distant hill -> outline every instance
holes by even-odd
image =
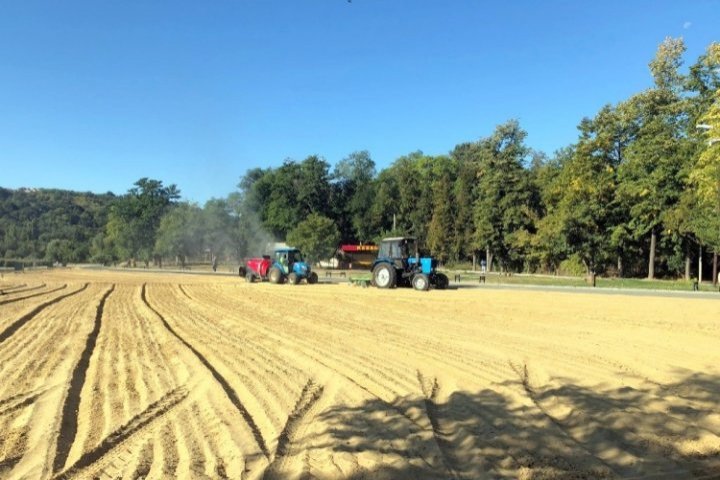
[[[52,260],[56,252],[63,251],[63,257],[74,262],[90,261],[92,240],[104,230],[110,204],[117,198],[113,193],[99,194],[53,189],[41,189],[31,188],[9,189],[0,187],[0,259],[37,259]]]

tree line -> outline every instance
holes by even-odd
[[[86,201],[74,206],[75,217],[58,217],[46,227],[30,213],[6,216],[5,202],[22,194],[0,195],[0,253],[6,257],[35,255],[106,263],[131,260],[160,263],[163,258],[183,262],[188,258],[219,256],[230,260],[260,254],[269,240],[285,240],[307,250],[315,258],[329,255],[339,243],[371,243],[390,235],[411,235],[444,263],[475,263],[482,257],[490,267],[505,271],[584,273],[656,277],[691,277],[713,258],[714,278],[720,242],[720,142],[711,141],[720,135],[720,45],[713,43],[695,63],[683,70],[683,40],[667,38],[650,63],[653,85],[625,100],[602,107],[594,116],[580,120],[577,141],[549,156],[526,145],[527,133],[515,119],[497,126],[489,136],[455,146],[447,155],[430,156],[418,151],[399,158],[379,173],[368,151],[354,152],[333,166],[316,154],[299,161],[287,159],[280,167],[250,169],[241,179],[236,192],[201,206],[179,201],[178,187],[144,177],[123,196],[79,194]]]

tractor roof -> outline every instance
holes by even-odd
[[[382,239],[382,242],[398,241],[405,240],[410,240],[414,241],[415,239],[415,237],[390,237]]]
[[[279,248],[274,251],[276,252],[299,252],[299,249],[290,247],[286,247],[288,248]]]

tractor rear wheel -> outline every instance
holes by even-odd
[[[299,283],[299,279],[298,275],[294,272],[293,272],[288,275],[288,282],[293,285],[295,285]]]
[[[310,284],[316,284],[318,281],[318,276],[316,272],[311,272],[309,276],[307,278],[307,283]]]
[[[391,265],[387,263],[382,263],[377,265],[373,271],[373,280],[375,285],[379,288],[391,288],[395,286],[396,282],[396,273],[395,268]]]
[[[435,286],[438,290],[442,290],[446,289],[449,285],[449,280],[447,276],[445,274],[441,273],[437,273],[435,276]]]
[[[283,274],[278,268],[274,267],[272,268],[271,268],[268,274],[268,278],[271,283],[279,284],[284,282],[284,276]]]
[[[418,273],[413,276],[411,282],[414,289],[421,291],[427,291],[430,284],[428,276],[422,273]]]

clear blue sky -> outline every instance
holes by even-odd
[[[711,42],[720,40],[720,0],[547,1],[411,0],[348,0],[71,1],[0,0],[0,187],[42,187],[123,194],[142,176],[177,184],[186,199],[199,202],[231,193],[246,169],[280,165],[285,158],[301,159],[316,153],[334,164],[355,150],[368,150],[380,169],[400,156],[419,149],[432,155],[448,153],[456,144],[489,135],[497,124],[516,117],[529,133],[528,146],[550,153],[575,141],[580,118],[593,115],[604,104],[622,100],[652,84],[647,65],[665,36],[683,36],[688,46],[686,64],[693,63]]]

